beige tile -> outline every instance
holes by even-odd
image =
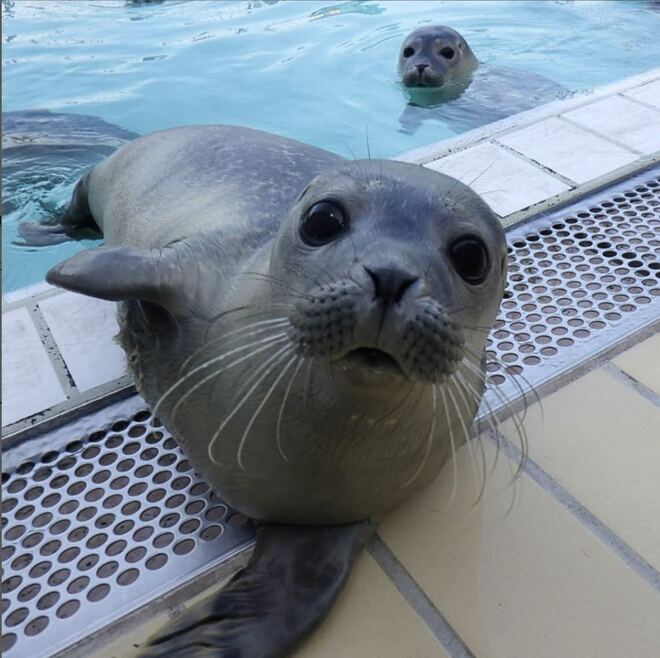
[[[447,658],[446,653],[370,555],[364,553],[358,560],[346,586],[328,617],[300,650],[294,654],[295,658]]]
[[[475,492],[470,482],[470,468],[465,445],[458,455],[459,489],[453,504],[447,509],[452,480],[449,466],[429,488],[390,515],[381,526],[381,536],[478,658],[622,658],[657,658],[660,641],[660,596],[545,492],[525,476],[519,481],[517,502],[507,516],[511,492],[502,454],[482,501],[473,508]],[[490,445],[486,450],[490,461],[494,451]]]
[[[121,377],[125,374],[126,369],[123,351],[113,340],[118,331],[116,319],[116,304],[68,292],[43,300],[39,305],[53,336],[78,389],[84,391]]]
[[[563,116],[604,136],[615,140],[644,154],[652,154],[660,149],[660,112],[647,108],[621,96],[613,95],[580,108],[566,112]]]
[[[487,143],[475,146],[432,162],[425,166],[456,178],[467,184],[479,194],[499,216],[503,217],[534,204],[549,198],[569,189],[564,183],[494,144]]]
[[[4,426],[35,414],[67,399],[34,324],[27,309],[21,308],[16,310],[3,313],[2,320],[2,422]]]
[[[660,109],[660,80],[656,80],[646,84],[627,91],[626,90],[625,95],[635,99],[654,106]]]
[[[660,410],[650,402],[603,371],[595,371],[543,400],[543,419],[537,407],[530,409],[525,423],[533,453],[532,458],[557,481],[655,568],[660,569],[660,442]],[[512,425],[503,427],[504,435],[513,435]]]
[[[500,137],[497,140],[533,160],[578,183],[584,183],[615,170],[636,160],[638,156],[624,148],[618,146],[569,123],[553,117]]]
[[[613,363],[632,377],[660,395],[660,333],[652,337],[630,349],[613,359]]]

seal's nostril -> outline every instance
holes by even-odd
[[[427,68],[428,68],[428,64],[424,63],[419,63],[421,64],[416,64],[415,66],[417,70],[420,74]]]
[[[418,279],[418,278],[400,270],[389,268],[371,269],[365,266],[364,268],[372,280],[374,288],[374,300],[379,299],[388,304],[395,303],[399,303],[405,293]]]

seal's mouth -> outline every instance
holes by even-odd
[[[375,348],[360,347],[349,352],[345,355],[344,359],[349,362],[365,367],[372,371],[405,376],[397,360],[389,354],[379,349]]]

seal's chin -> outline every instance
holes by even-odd
[[[388,353],[376,348],[361,347],[352,350],[343,357],[343,361],[366,368],[372,372],[380,374],[387,374],[405,377],[405,374],[396,359]]]

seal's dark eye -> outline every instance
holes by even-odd
[[[411,56],[415,53],[415,51],[413,47],[407,46],[403,51],[403,56],[407,58]]]
[[[476,285],[481,283],[485,280],[489,270],[489,261],[487,249],[481,239],[474,236],[466,236],[460,238],[454,242],[449,251],[451,260],[458,274],[468,283],[472,285]]]
[[[311,246],[319,246],[329,242],[342,232],[346,224],[346,220],[343,212],[337,204],[331,201],[320,201],[311,206],[304,216],[300,226],[300,234],[304,242]]]
[[[453,49],[450,47],[446,47],[441,50],[440,51],[440,55],[447,59],[451,59],[453,58],[455,53]]]

